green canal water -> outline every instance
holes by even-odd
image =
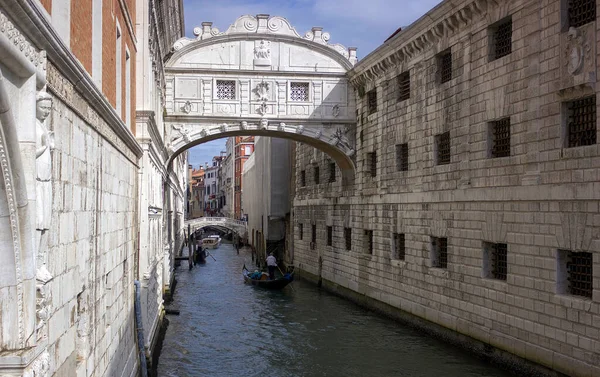
[[[252,266],[250,254],[241,250],[239,256],[231,245],[225,244],[211,252],[216,261],[208,256],[206,265],[197,266],[189,272],[185,263],[177,270],[177,288],[171,308],[180,310],[180,316],[168,315],[169,323],[158,365],[158,377],[224,376],[273,377],[365,376],[440,377],[506,377],[511,375],[462,350],[444,343],[319,289],[313,285],[297,280],[280,292],[264,290],[244,284],[241,274],[242,265]]]

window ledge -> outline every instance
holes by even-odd
[[[432,275],[440,277],[447,278],[449,277],[449,272],[447,268],[434,267],[430,267],[429,269],[429,273]]]
[[[408,263],[404,260],[394,259],[391,260],[391,265],[395,267],[404,268],[407,264]]]

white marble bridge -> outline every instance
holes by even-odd
[[[247,223],[244,221],[237,220],[225,217],[203,217],[195,219],[189,220],[185,222],[185,229],[187,229],[189,224],[191,232],[210,226],[225,228],[235,232],[242,236],[247,232]]]

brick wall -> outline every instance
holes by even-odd
[[[374,78],[359,82],[356,169],[355,185],[342,191],[339,182],[329,183],[321,176],[319,185],[314,182],[312,158],[316,160],[322,176],[327,170],[329,158],[305,145],[298,145],[296,167],[294,264],[303,270],[358,293],[542,365],[572,376],[600,375],[600,215],[598,211],[600,162],[599,143],[567,148],[567,102],[596,95],[596,47],[598,20],[577,28],[590,48],[577,73],[568,73],[568,32],[561,30],[560,0],[524,0],[487,4],[487,8],[466,23],[451,20],[452,30],[427,35],[428,43],[421,40],[395,65],[383,66],[397,59],[363,60],[355,71],[378,65]],[[563,250],[591,253],[593,273],[591,298],[568,293]],[[512,20],[511,52],[496,59],[492,35],[509,16]],[[504,157],[494,157],[494,121],[510,119],[509,153]],[[506,279],[493,278],[489,243],[507,245]],[[430,27],[424,23],[407,28],[392,43],[391,51],[415,40]],[[434,10],[428,19],[438,23],[472,2],[464,1]],[[437,268],[435,238],[447,238],[447,266]],[[440,163],[439,135],[450,132],[450,163]],[[410,71],[410,98],[400,100],[399,75]],[[451,79],[441,82],[442,53],[451,51]],[[408,143],[408,170],[399,169],[396,145]],[[396,257],[394,233],[405,235],[405,259]],[[352,228],[350,252],[345,248],[344,228]],[[326,246],[327,226],[333,226],[333,246]],[[373,253],[368,252],[369,241],[365,230],[373,230]],[[369,109],[367,92],[376,91],[376,100]],[[306,187],[300,186],[300,172],[305,171]],[[316,245],[311,245],[313,223],[316,227]],[[374,175],[369,153],[376,153]],[[298,237],[299,224],[303,224],[303,240]]]
[[[40,0],[41,3],[49,14],[51,14],[52,2],[52,0]]]
[[[71,45],[71,51],[83,65],[87,72],[91,75],[92,71],[92,1],[71,1],[71,37],[70,41]]]

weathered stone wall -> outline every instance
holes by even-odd
[[[132,376],[138,366],[134,334],[133,291],[134,270],[137,246],[137,158],[127,147],[119,148],[113,142],[118,139],[89,105],[77,93],[74,88],[50,63],[48,89],[54,98],[53,109],[48,121],[50,130],[54,131],[56,144],[52,154],[53,218],[49,244],[48,269],[54,278],[49,283],[51,294],[48,339],[48,350],[50,354],[50,375],[76,375],[117,376]]]
[[[598,174],[600,170],[600,149],[596,142],[586,146],[567,147],[567,102],[595,94],[597,21],[577,28],[580,39],[568,39],[564,11],[559,0],[494,2],[479,1],[445,2],[360,62],[349,75],[357,90],[358,123],[355,185],[342,190],[339,182],[330,183],[324,178],[329,160],[305,145],[298,145],[296,167],[295,227],[294,262],[297,267],[327,281],[560,372],[575,376],[600,375],[600,226]],[[593,297],[574,296],[565,292],[566,265],[561,250],[592,253]],[[510,117],[510,156],[491,158],[492,122]],[[508,17],[512,18],[512,52],[498,59],[491,58],[494,28]],[[507,244],[507,280],[490,278],[489,251],[483,243]],[[448,238],[448,267],[436,267],[431,237]],[[450,164],[437,164],[436,134],[450,132]],[[452,78],[441,83],[440,52],[452,51]],[[410,71],[410,99],[399,100],[398,75]],[[408,170],[400,171],[397,165],[396,144],[408,143]],[[394,254],[394,233],[405,234],[405,257],[403,261]],[[368,100],[370,90],[376,90],[376,109],[370,114]],[[343,228],[351,228],[351,250],[347,251]],[[327,226],[333,226],[333,246],[327,246]],[[376,153],[376,170],[373,176],[368,153]],[[317,165],[320,169],[320,184],[315,185],[313,173]],[[580,68],[571,58],[583,50]],[[370,254],[368,230],[373,230],[373,250]],[[311,245],[312,225],[316,225],[316,243]],[[305,170],[306,186],[301,188],[301,172]],[[573,40],[580,41],[585,49],[579,51]]]

